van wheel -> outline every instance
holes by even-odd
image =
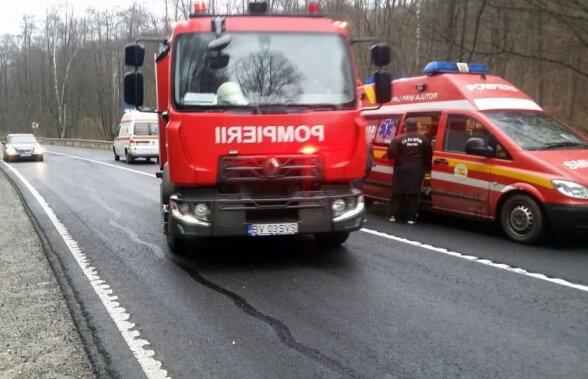
[[[510,197],[505,201],[501,209],[500,215],[501,225],[504,232],[511,240],[521,243],[527,244],[531,244],[538,241],[542,234],[545,225],[542,210],[536,201],[528,195],[518,194]]]
[[[127,164],[129,164],[133,163],[134,159],[129,155],[127,150],[125,148],[125,157]]]
[[[115,161],[120,161],[120,156],[116,154],[116,151],[114,147],[113,148],[114,157]]]
[[[350,234],[349,232],[333,232],[331,233],[319,233],[315,234],[315,238],[318,244],[323,247],[337,247],[343,243],[347,240]]]

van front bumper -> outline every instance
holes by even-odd
[[[547,203],[544,206],[545,210],[551,229],[556,232],[563,233],[567,231],[588,231],[588,205],[571,205]]]
[[[249,225],[256,224],[297,224],[297,234],[323,233],[351,231],[359,230],[363,225],[366,213],[363,197],[359,191],[353,190],[346,193],[313,192],[296,194],[290,197],[270,198],[252,198],[241,194],[231,195],[217,195],[213,198],[175,194],[170,199],[168,225],[164,225],[164,230],[175,237],[188,238],[215,236],[248,236]],[[198,204],[206,204],[210,210],[206,220],[194,217],[194,207]],[[343,199],[347,202],[345,211],[339,214],[333,214],[332,205],[336,199]],[[190,203],[190,211],[185,214],[180,213],[180,203]]]

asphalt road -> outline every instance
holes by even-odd
[[[122,167],[153,175],[157,169],[155,164],[114,162],[112,153],[51,146],[44,162],[16,163],[11,164],[44,198],[102,280],[108,284],[156,359],[171,378],[362,377],[371,378],[420,377],[549,377],[586,378],[588,374],[588,291],[555,283],[559,279],[586,286],[588,282],[588,238],[584,235],[552,241],[542,246],[523,246],[507,241],[494,226],[435,214],[425,215],[416,227],[386,223],[382,203],[369,210],[367,229],[387,233],[383,236],[364,231],[355,233],[341,249],[318,251],[311,238],[210,241],[199,244],[193,254],[182,259],[168,254],[159,214],[159,180],[152,176],[115,168]],[[93,337],[95,355],[91,359],[103,362],[104,376],[143,377],[144,372],[112,318],[40,205],[25,187],[20,185],[23,195],[45,233],[69,283]],[[516,272],[517,268],[557,279],[552,282]],[[462,258],[439,252],[438,247],[481,259]],[[76,159],[72,155],[105,163]],[[514,267],[510,272],[501,263]]]

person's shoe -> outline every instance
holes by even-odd
[[[390,222],[396,222],[395,216],[390,216],[388,220]]]
[[[409,225],[414,225],[416,224],[416,220],[408,220],[407,223]]]

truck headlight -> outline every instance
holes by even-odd
[[[203,203],[199,203],[195,205],[194,211],[195,217],[202,220],[207,221],[208,219],[209,209],[207,205]]]
[[[347,205],[344,199],[337,199],[332,202],[332,206],[333,216],[335,217],[339,216],[345,212],[347,207]]]
[[[570,181],[564,180],[552,180],[552,183],[557,190],[564,195],[573,198],[577,199],[581,199],[588,200],[588,188],[578,183]]]

